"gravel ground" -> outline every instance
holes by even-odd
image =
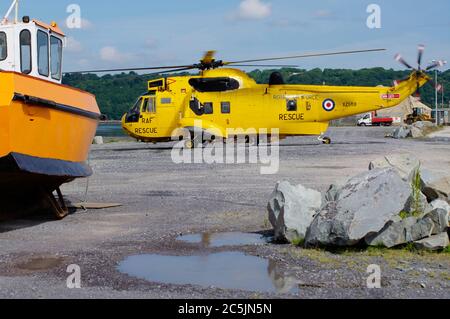
[[[280,149],[280,171],[274,175],[260,175],[260,165],[230,165],[174,164],[171,159],[171,144],[150,145],[125,141],[93,147],[90,163],[96,173],[89,181],[88,202],[120,202],[122,207],[103,210],[78,211],[62,221],[53,221],[50,217],[42,216],[0,223],[0,298],[266,298],[450,298],[450,254],[419,254],[402,250],[334,251],[305,250],[287,245],[263,245],[209,248],[199,245],[182,243],[174,240],[181,234],[228,232],[265,232],[269,230],[266,212],[267,200],[278,180],[287,180],[324,191],[329,184],[343,182],[353,175],[366,171],[370,161],[380,156],[397,153],[412,153],[421,159],[426,167],[439,173],[450,174],[450,143],[440,140],[396,140],[383,138],[392,128],[335,128],[329,133],[335,142],[329,146],[319,144],[314,138],[290,138],[282,142]],[[275,267],[277,284],[282,286],[294,282],[299,286],[298,292],[291,294],[268,294],[188,285],[184,286],[149,282],[122,274],[115,268],[127,256],[141,254],[156,254],[182,256],[204,254],[225,251],[240,251],[250,255],[268,258]],[[366,288],[367,268],[372,263],[382,267],[382,289],[370,290]],[[67,268],[71,263],[81,266],[82,289],[70,289],[66,288]],[[87,181],[79,180],[64,187],[63,192],[74,202],[83,200]]]

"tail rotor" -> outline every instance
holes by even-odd
[[[437,69],[435,68],[443,67],[447,62],[443,60],[438,60],[434,61],[424,69],[422,67],[423,56],[425,51],[425,45],[418,45],[418,51],[417,68],[415,68],[410,64],[399,54],[395,54],[395,60],[407,68],[414,71],[416,73],[423,73],[431,71]],[[420,83],[418,79],[417,84],[417,90],[415,95],[420,98]],[[438,90],[440,85],[433,82],[435,81],[430,81],[434,88]],[[396,86],[398,85],[399,81],[395,81],[394,84]]]

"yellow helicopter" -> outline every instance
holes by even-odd
[[[385,51],[378,49],[312,54],[232,62],[226,62],[214,59],[215,51],[209,51],[198,64],[180,66],[105,70],[99,70],[94,72],[137,70],[164,70],[156,74],[200,69],[199,75],[173,76],[148,81],[148,92],[140,97],[135,104],[122,118],[122,125],[127,134],[140,141],[154,143],[185,139],[185,148],[193,148],[221,137],[225,140],[239,136],[229,136],[229,128],[238,129],[246,140],[253,139],[260,129],[269,130],[278,129],[280,139],[290,136],[319,136],[319,141],[329,145],[332,139],[324,136],[330,121],[358,114],[395,107],[432,79],[425,72],[440,66],[442,62],[438,61],[424,70],[420,67],[424,46],[419,46],[419,69],[414,69],[398,54],[395,59],[413,70],[409,77],[391,87],[347,87],[343,86],[291,85],[285,84],[281,74],[277,72],[272,73],[268,84],[258,84],[243,71],[231,68],[221,68],[228,66],[254,66],[246,63],[370,52]],[[188,130],[191,134],[187,137],[180,132]]]

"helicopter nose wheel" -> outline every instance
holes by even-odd
[[[325,137],[323,136],[321,136],[317,139],[325,145],[330,145],[332,142],[331,138],[325,136]]]

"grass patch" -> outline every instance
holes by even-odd
[[[338,265],[339,261],[328,252],[324,250],[318,249],[300,249],[296,247],[293,247],[286,249],[285,253],[291,257],[295,259],[306,258],[311,260],[319,264],[324,265]]]
[[[442,253],[446,254],[450,254],[450,246],[449,246],[445,249],[444,249]]]
[[[294,238],[296,239],[292,240],[292,242],[291,242],[294,246],[303,247],[305,243],[305,239],[299,238]]]

